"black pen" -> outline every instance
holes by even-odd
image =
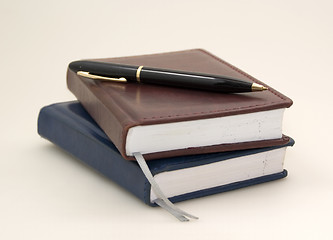
[[[224,76],[212,75],[205,74],[171,70],[154,68],[141,66],[134,66],[92,61],[76,61],[69,64],[69,68],[81,76],[98,80],[108,80],[122,82],[134,82],[169,86],[202,90],[219,92],[224,93],[237,93],[268,90],[267,88],[259,84],[228,77]]]

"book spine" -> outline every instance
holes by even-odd
[[[109,96],[104,93],[102,88],[97,86],[93,87],[96,83],[90,82],[91,80],[86,81],[81,79],[75,73],[68,69],[67,76],[67,85],[69,89],[76,97],[92,117],[105,132],[120,152],[125,159],[129,159],[126,155],[125,144],[127,133],[130,126],[131,116],[126,115],[122,108],[117,105],[116,100],[112,101],[109,101]],[[104,103],[109,104],[107,107]],[[106,99],[102,99],[105,97]]]
[[[135,162],[127,161],[121,157],[119,153],[115,147],[111,147],[96,138],[91,134],[89,129],[85,130],[76,127],[81,120],[80,118],[75,118],[74,114],[70,117],[52,107],[45,107],[39,112],[38,123],[38,134],[63,149],[81,161],[116,183],[126,189],[148,205],[151,205],[149,197],[150,195],[150,185],[141,170]]]

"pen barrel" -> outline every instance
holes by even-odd
[[[226,77],[197,74],[193,73],[194,74],[178,71],[169,71],[163,70],[144,67],[141,71],[140,78],[142,83],[153,84],[176,87],[211,91],[225,93],[234,93],[249,92],[251,91],[252,83],[231,78]]]

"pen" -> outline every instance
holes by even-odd
[[[93,61],[74,61],[69,64],[69,68],[80,76],[98,80],[107,80],[121,82],[133,82],[149,84],[155,84],[176,87],[186,88],[227,93],[237,93],[268,90],[267,88],[259,84],[241,80],[224,76],[212,75],[205,74],[171,70],[154,68],[142,66],[135,66]]]

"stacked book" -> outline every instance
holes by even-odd
[[[282,134],[282,123],[284,110],[292,105],[292,101],[284,95],[233,66],[202,49],[128,57],[93,60],[98,61],[132,65],[142,65],[151,67],[226,76],[260,84],[267,87],[268,91],[231,94],[224,94],[213,92],[161,86],[152,84],[122,83],[94,80],[80,75],[68,68],[67,83],[69,89],[79,101],[59,103],[42,108],[38,118],[38,133],[44,137],[100,172],[132,193],[147,204],[153,206],[160,205],[182,221],[195,217],[177,208],[173,203],[227,191],[269,181],[280,179],[288,175],[283,165],[286,148],[295,144],[291,138]]]

